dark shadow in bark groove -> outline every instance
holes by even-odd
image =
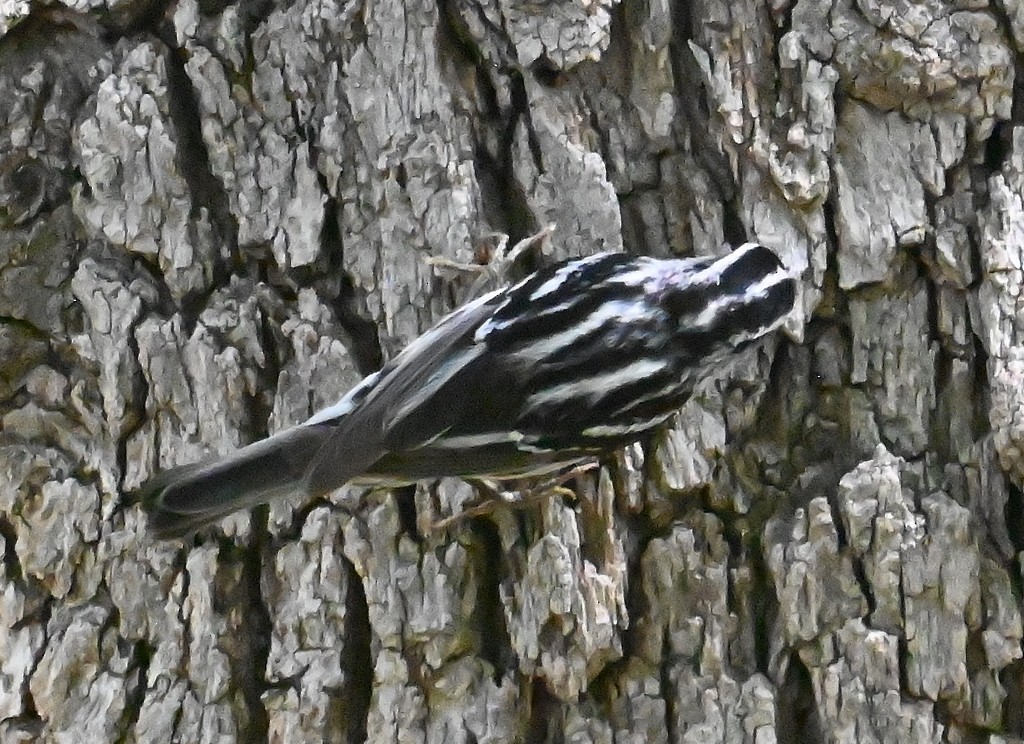
[[[679,696],[679,686],[672,678],[672,671],[678,672],[679,667],[677,660],[673,658],[671,650],[672,643],[668,628],[664,628],[662,635],[662,641],[663,657],[659,667],[660,679],[660,691],[665,707],[665,723],[667,739],[670,742],[675,742],[680,740],[676,724],[677,718],[677,708],[676,701]]]
[[[326,282],[331,282],[334,286],[318,286],[318,291],[333,298],[332,308],[338,321],[348,334],[352,342],[349,347],[354,363],[361,374],[368,375],[380,369],[383,364],[383,356],[377,326],[373,321],[362,316],[356,308],[363,304],[358,302],[356,289],[343,267],[344,243],[341,222],[341,215],[336,198],[329,198],[325,206],[324,220],[320,238],[322,249],[328,265]],[[327,193],[325,181],[322,188]]]
[[[347,575],[346,580],[347,585],[345,623],[346,635],[341,661],[345,676],[345,688],[332,701],[332,718],[337,722],[337,729],[344,733],[346,742],[362,742],[367,740],[367,719],[371,703],[373,684],[373,662],[371,654],[371,635],[368,605],[362,581],[352,564],[345,559],[342,564]]]
[[[1006,697],[1003,703],[1003,732],[1018,736],[1024,735],[1024,660],[1018,659],[1004,668],[998,677],[1006,692]]]
[[[113,11],[104,14],[100,17],[105,29],[103,36],[104,40],[111,44],[115,44],[118,40],[142,35],[150,31],[155,32],[168,15],[168,10],[173,4],[172,0],[143,0],[135,3],[112,4]]]
[[[744,600],[751,613],[754,646],[755,664],[759,672],[770,678],[772,640],[779,612],[779,604],[775,593],[774,580],[763,557],[764,551],[759,538],[757,550],[751,554],[751,566],[753,573],[753,581],[748,594]]]
[[[988,380],[988,354],[980,337],[977,333],[972,332],[969,338],[973,340],[973,388],[972,403],[974,407],[973,414],[973,431],[982,436],[992,431],[989,417],[990,403]],[[974,254],[980,262],[980,257],[975,250]],[[980,264],[977,270],[980,271]]]
[[[168,90],[168,112],[175,129],[176,141],[176,162],[189,189],[192,203],[192,217],[197,218],[200,209],[205,208],[214,231],[214,242],[226,243],[231,255],[238,256],[238,224],[231,211],[227,194],[222,184],[213,173],[202,134],[202,117],[194,88],[185,68],[186,51],[174,46],[175,41],[169,29],[161,38],[168,47],[166,58]],[[215,261],[213,283],[217,286],[227,281],[226,269]]]
[[[512,116],[510,121],[526,127],[528,146],[534,165],[541,174],[545,172],[542,150],[532,126],[530,99],[527,90],[525,75],[533,72],[525,72],[519,69],[510,71],[509,79],[512,108]],[[511,136],[508,143],[511,143]]]
[[[1024,494],[1018,486],[1013,483],[1010,479],[1006,479],[1007,498],[1004,507],[1004,519],[1011,543],[1018,554],[1024,550]],[[1019,573],[1012,570],[1007,573],[1012,577]]]
[[[694,20],[692,16],[691,0],[683,0],[673,4],[672,18],[673,30],[670,53],[673,76],[676,83],[676,102],[681,115],[678,126],[684,126],[689,134],[694,161],[702,168],[717,191],[723,208],[723,233],[726,241],[739,245],[747,239],[746,231],[735,204],[738,191],[728,159],[720,145],[712,136],[711,113],[701,71],[688,44],[693,37]]]
[[[479,570],[479,586],[476,604],[471,615],[479,637],[479,656],[493,667],[492,681],[499,685],[506,672],[515,669],[515,654],[512,648],[499,589],[503,573],[503,559],[501,543],[497,528],[490,520],[476,518],[467,528],[472,529],[474,538],[470,544],[470,550],[477,554],[471,564]]]
[[[997,121],[991,134],[984,144],[984,152],[983,167],[990,172],[994,173],[999,171],[1008,158],[1012,147],[1012,139],[1013,125],[1008,122]]]
[[[17,533],[14,527],[5,514],[0,514],[0,536],[5,541],[3,554],[0,558],[3,561],[6,583],[10,584],[23,579],[23,573],[16,552]]]
[[[245,715],[238,723],[240,741],[251,742],[267,741],[269,726],[269,718],[262,700],[262,694],[267,689],[266,670],[270,645],[271,623],[267,608],[263,600],[261,586],[262,561],[266,550],[268,509],[264,506],[253,510],[251,516],[252,538],[247,546],[238,546],[225,539],[221,541],[219,573],[229,579],[224,585],[218,575],[217,584],[228,590],[222,601],[239,613],[239,623],[224,640],[225,650],[231,660],[233,683],[244,699]],[[218,608],[215,593],[215,610],[229,616],[231,611],[226,607]],[[238,570],[237,583],[232,583],[231,574]]]
[[[527,722],[524,741],[533,744],[562,741],[557,737],[562,719],[561,704],[548,689],[545,683],[542,679],[535,677],[522,683],[529,686],[528,691],[524,696],[530,709],[524,714],[524,718]]]
[[[814,703],[815,697],[809,672],[795,650],[790,656],[785,678],[779,690],[777,708],[777,722],[778,741],[788,744],[819,744],[824,741]]]
[[[415,495],[416,485],[410,485],[402,487],[391,489],[391,496],[395,501],[395,505],[399,522],[399,529],[407,535],[418,544],[422,544],[423,536],[419,529]]]
[[[154,651],[153,647],[147,640],[140,640],[133,644],[131,657],[129,663],[129,673],[135,677],[131,684],[126,685],[126,693],[124,709],[122,715],[120,728],[124,731],[133,731],[138,722],[140,714],[146,696],[148,671]]]

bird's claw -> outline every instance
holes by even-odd
[[[467,520],[488,515],[503,505],[516,510],[524,509],[557,496],[574,500],[578,495],[564,484],[598,467],[598,462],[586,462],[575,466],[538,486],[524,490],[504,491],[482,481],[476,482],[477,489],[484,492],[483,502],[467,508],[458,513],[433,522],[432,529],[436,531],[446,529]]]
[[[507,273],[510,266],[526,251],[552,234],[555,228],[555,224],[549,224],[537,232],[519,241],[509,250],[508,246],[509,236],[503,233],[493,233],[499,240],[488,263],[470,263],[462,262],[443,256],[428,256],[424,261],[433,268],[445,269],[477,275],[468,293],[469,298],[480,296],[488,285],[500,285],[508,281]]]

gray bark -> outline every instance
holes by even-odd
[[[1024,46],[1024,3],[654,0],[529,3],[413,0],[139,4],[97,1],[44,6],[0,1],[0,742],[444,741],[701,742],[1024,742],[1021,552],[1024,548],[1024,127],[1016,75]],[[385,494],[348,487],[317,503],[284,502],[233,517],[186,544],[153,542],[132,491],[157,470],[226,451],[304,420],[464,300],[478,278],[435,261],[500,264],[498,233],[515,241],[553,224],[553,235],[524,264],[608,250],[692,256],[750,237],[777,248],[804,283],[788,339],[775,339],[693,397],[662,437],[618,454],[580,484],[576,503],[555,498],[527,511],[500,510],[447,531],[430,528],[477,498],[470,485],[452,479]]]

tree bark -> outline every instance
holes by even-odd
[[[1024,742],[1021,552],[1024,545],[1024,122],[1016,75],[1024,47],[1024,7],[1015,2],[637,0],[545,3],[299,0],[291,3],[178,0],[174,3],[0,4],[0,283],[0,742],[90,742],[984,742]],[[505,282],[559,258],[616,249],[662,256],[716,253],[748,238],[773,246],[803,279],[799,310],[788,330],[695,394],[668,432],[624,451],[578,482],[578,497],[430,529],[477,498],[471,486],[453,479],[384,493],[347,487],[315,503],[282,502],[231,517],[186,543],[153,541],[132,491],[158,470],[227,451],[299,422],[338,397],[470,295],[478,276],[438,261],[491,264],[489,282]],[[516,264],[501,266],[501,235],[514,242],[551,224],[552,237]]]

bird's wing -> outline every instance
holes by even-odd
[[[456,392],[482,374],[484,346],[473,341],[475,329],[491,315],[495,306],[506,292],[498,289],[458,309],[412,343],[381,370],[372,384],[354,404],[339,404],[340,415],[333,419],[318,414],[307,425],[334,426],[334,430],[312,460],[307,475],[307,486],[311,493],[324,493],[365,472],[384,454],[414,448],[439,436],[478,407],[478,396],[462,397]]]

